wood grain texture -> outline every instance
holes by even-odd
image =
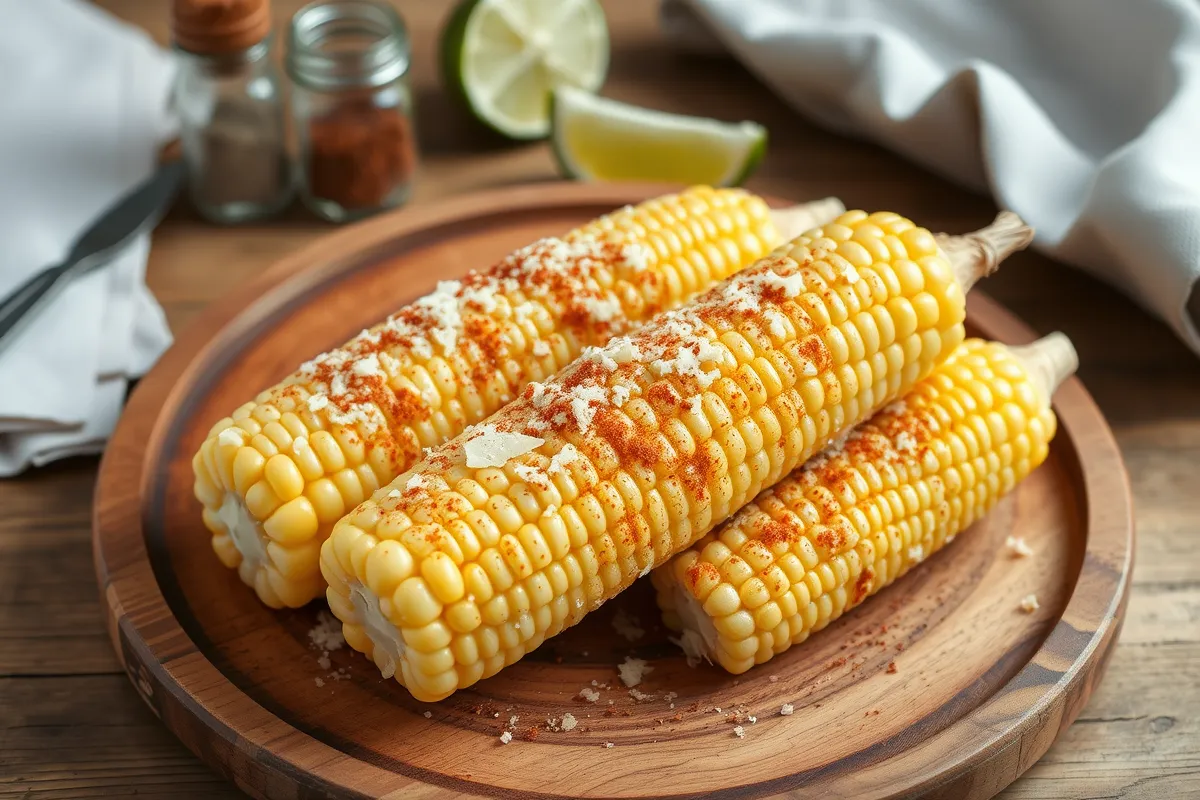
[[[1139,535],[1134,582],[1121,640],[1110,661],[1107,676],[1077,720],[1037,764],[998,796],[1007,800],[1057,800],[1061,798],[1180,798],[1200,795],[1200,611],[1196,607],[1200,492],[1195,491],[1196,464],[1200,464],[1200,364],[1167,329],[1110,288],[1030,251],[1011,258],[985,289],[1042,333],[1062,328],[1081,350],[1081,377],[1114,429],[1131,477]],[[0,797],[41,798],[123,797],[232,799],[245,796],[188,752],[143,705],[112,654],[92,574],[88,531],[97,459],[73,459],[0,484]],[[788,197],[838,195],[852,205],[891,206],[932,228],[960,232],[988,222],[995,206],[870,144],[831,135],[792,113],[744,71],[721,62],[677,57],[661,46],[650,2],[603,0],[614,34],[614,61],[606,94],[678,111],[759,120],[770,128],[772,147],[751,188]],[[298,210],[271,224],[214,230],[181,205],[156,230],[147,278],[178,333],[211,302],[256,276],[269,264],[331,230]],[[545,146],[502,147],[470,125],[438,94],[433,37],[450,4],[439,2],[398,2],[415,39],[413,79],[419,96],[424,165],[414,204],[477,188],[553,177],[553,163]],[[159,0],[101,0],[100,4],[166,41],[166,8]],[[298,0],[274,0],[280,22],[301,4]]]
[[[203,315],[139,386],[106,453],[97,491],[94,541],[97,569],[111,613],[109,628],[131,678],[149,705],[190,748],[253,795],[278,798],[308,791],[341,797],[450,794],[543,797],[772,797],[800,790],[856,797],[988,798],[1028,767],[1077,715],[1097,682],[1120,625],[1132,555],[1131,512],[1119,452],[1095,406],[1075,380],[1056,395],[1062,429],[1046,465],[945,553],[800,648],[737,680],[714,668],[691,669],[655,623],[648,586],[640,585],[501,674],[437,704],[420,704],[347,650],[320,666],[306,639],[318,611],[271,613],[214,560],[192,496],[191,457],[215,419],[291,371],[299,361],[333,345],[472,265],[491,263],[522,242],[567,230],[613,208],[662,193],[663,188],[559,184],[476,194],[374,220],[308,246]],[[1016,343],[1032,334],[994,304],[975,294],[968,306],[973,332]],[[616,667],[627,654],[648,660],[654,671],[639,689],[655,699],[633,698],[617,683]],[[617,636],[610,623],[615,608],[639,617],[648,633],[633,644]],[[512,715],[525,720],[516,731],[543,728],[538,739],[505,747],[496,740]],[[1019,563],[1006,556],[1002,540],[1013,530],[1025,535],[1038,557]],[[572,700],[591,681],[606,684],[600,707]],[[580,728],[567,734],[546,729],[545,719],[576,713]],[[739,741],[726,714],[735,710],[759,719]],[[1043,609],[1032,617],[1018,612],[1018,599],[1036,593]],[[797,715],[780,716],[781,704],[794,703]],[[797,752],[794,741],[821,741]]]

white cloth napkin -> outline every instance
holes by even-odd
[[[793,107],[831,129],[870,138],[973,189],[991,192],[999,205],[1016,212],[1037,228],[1037,248],[1109,281],[1165,320],[1200,355],[1200,20],[1197,0],[1008,0],[992,3],[951,0],[665,0],[661,10],[664,30],[682,44],[698,50],[719,42]]]
[[[153,172],[158,146],[172,134],[168,97],[174,61],[144,34],[80,0],[42,0],[6,4],[0,35],[0,297],[7,294],[34,273],[63,259],[76,237],[113,202]],[[144,373],[172,340],[164,316],[143,281],[150,239],[144,234],[109,265],[73,282],[0,353],[0,477],[73,454],[98,452],[114,426],[130,379]]]

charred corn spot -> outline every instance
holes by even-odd
[[[703,641],[706,656],[738,675],[797,644],[911,569],[967,528],[1045,459],[1056,422],[1047,398],[1013,354],[1002,345],[969,339],[938,369],[903,398],[856,429],[843,445],[822,453],[652,575],[666,624],[693,632],[692,641]],[[920,286],[917,275],[904,275],[901,281]]]
[[[393,674],[419,700],[436,701],[512,663],[711,531],[745,503],[931,371],[963,337],[961,293],[931,236],[916,234],[907,219],[849,214],[827,233],[815,230],[688,304],[601,348],[593,348],[546,383],[534,383],[491,419],[453,440],[375,494],[360,513],[339,522],[324,547],[331,606],[345,623],[352,646],[380,625],[413,643],[427,625],[452,636],[442,659],[419,658],[411,644],[400,655]],[[750,532],[741,539],[711,542],[713,563],[693,580],[729,641],[744,640],[761,624],[777,628],[797,612],[785,589],[785,567],[772,571],[770,548],[745,546]],[[902,298],[892,262],[900,257],[937,266],[921,272],[920,291],[959,297],[956,314],[912,315],[887,346],[858,330],[853,320]],[[346,599],[356,592],[383,597],[394,583],[370,568],[337,556],[350,547],[384,545],[408,548],[415,570],[374,617]],[[447,534],[466,525],[479,534],[480,550],[473,556],[422,546],[386,532],[416,522]],[[844,554],[859,536],[849,520],[826,519],[821,551]],[[818,603],[853,572],[850,566],[825,569],[810,589]],[[880,347],[890,347],[898,368],[877,373],[870,360]],[[477,644],[486,633],[501,649],[489,658]],[[446,488],[416,493],[403,489],[414,482]],[[479,603],[478,612],[451,604],[465,601]],[[797,551],[819,569],[816,552]],[[364,515],[380,520],[364,527]]]
[[[215,425],[194,460],[195,494],[205,507],[204,522],[213,534],[213,550],[273,607],[303,605],[322,591],[320,579],[289,588],[283,571],[268,580],[274,552],[325,540],[338,518],[412,465],[423,449],[438,446],[499,409],[529,383],[557,372],[589,345],[598,345],[707,288],[760,257],[778,242],[766,203],[743,191],[701,187],[616,211],[560,238],[544,240],[513,254],[489,270],[439,285],[438,290],[330,353],[321,356]],[[502,532],[514,533],[513,523],[533,508],[526,498],[513,498],[509,506],[485,509]]]

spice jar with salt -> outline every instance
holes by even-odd
[[[300,194],[306,205],[323,218],[336,222],[358,219],[405,202],[409,196],[417,158],[411,115],[411,96],[407,78],[410,56],[409,40],[403,21],[391,6],[366,0],[312,3],[293,16],[285,65],[293,83],[292,106],[299,149]]]
[[[272,215],[288,204],[293,193],[291,167],[286,145],[283,99],[280,77],[271,57],[271,20],[268,0],[173,0],[172,31],[179,62],[173,99],[180,121],[182,151],[188,173],[188,192],[194,208],[208,220],[224,224],[256,220]]]

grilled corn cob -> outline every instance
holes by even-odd
[[[371,656],[386,677],[394,675],[418,700],[435,701],[496,672],[570,625],[704,534],[832,440],[923,378],[963,339],[964,290],[977,276],[978,259],[963,259],[961,280],[929,232],[894,214],[851,212],[787,245],[680,310],[661,315],[643,328],[593,349],[546,383],[534,383],[495,416],[441,447],[337,523],[320,556],[329,603],[351,646]]]
[[[691,660],[702,656],[737,675],[795,646],[910,570],[968,528],[1045,459],[1056,424],[1049,395],[1075,368],[1075,353],[1066,337],[1058,333],[1022,349],[970,339],[904,398],[857,428],[842,446],[819,455],[651,575],[666,625],[682,633],[681,643]]]
[[[318,568],[319,549],[335,520],[410,466],[424,448],[438,445],[500,408],[529,382],[552,374],[578,355],[584,345],[600,344],[663,308],[673,307],[761,256],[779,243],[775,220],[784,228],[825,222],[845,209],[831,199],[776,212],[745,191],[698,188],[614,212],[559,239],[548,239],[517,252],[486,273],[440,284],[438,290],[340,348],[321,356],[216,424],[194,457],[195,491],[217,555],[271,607],[304,605],[325,589]]]

